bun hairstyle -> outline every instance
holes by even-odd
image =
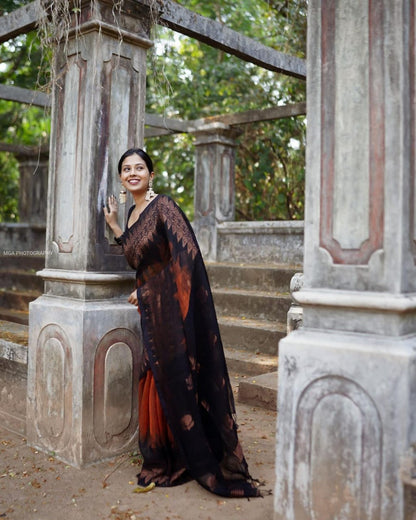
[[[137,154],[138,155],[144,160],[149,171],[149,173],[153,173],[153,163],[149,155],[143,150],[139,148],[132,148],[124,152],[120,159],[118,163],[118,172],[120,176],[121,174],[122,164],[125,159],[130,156],[133,155]]]

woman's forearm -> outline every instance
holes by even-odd
[[[115,237],[118,238],[123,234],[123,231],[118,224],[109,224],[109,226],[111,229]]]

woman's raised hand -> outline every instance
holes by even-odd
[[[110,227],[112,227],[117,224],[118,224],[118,205],[116,197],[112,195],[108,197],[108,207],[105,205],[103,208],[105,219],[107,223]]]

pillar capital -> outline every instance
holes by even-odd
[[[152,23],[151,8],[134,0],[124,0],[117,5],[111,0],[68,0],[66,8],[67,16],[62,16],[61,10],[55,11],[55,2],[48,0],[41,0],[45,12],[50,22],[60,24],[54,30],[58,30],[63,42],[97,30],[119,40],[148,47],[152,45],[149,35]],[[63,27],[66,22],[69,27]],[[55,38],[59,35],[57,31]]]
[[[208,144],[221,144],[232,147],[236,147],[236,138],[241,134],[241,130],[238,129],[225,124],[221,122],[212,122],[199,126],[196,130],[192,132],[195,137],[195,146],[202,146]]]

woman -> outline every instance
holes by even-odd
[[[152,184],[154,173],[151,158],[142,149],[131,149],[122,154],[118,166],[121,183],[133,196],[135,204],[129,211],[127,225],[124,233],[117,223],[117,202],[114,196],[110,197],[104,211],[106,221],[120,244],[129,263],[136,271],[137,288],[127,300],[137,306],[141,315],[144,349],[139,385],[139,445],[144,461],[138,480],[139,485],[146,486],[152,483],[161,486],[176,485],[192,477],[207,489],[222,496],[239,497],[261,496],[250,474],[237,435],[234,402],[209,283],[199,247],[187,218],[171,198],[153,193]]]

